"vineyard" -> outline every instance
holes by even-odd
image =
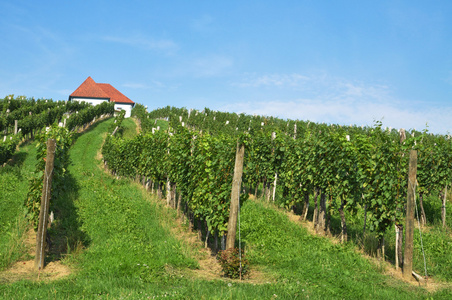
[[[396,232],[402,232],[407,193],[408,152],[413,148],[419,153],[417,182],[418,186],[421,224],[425,225],[427,219],[423,205],[423,199],[426,195],[435,194],[441,204],[442,225],[446,227],[446,208],[447,188],[452,181],[452,141],[449,137],[422,132],[385,129],[378,122],[372,127],[347,127],[296,121],[287,121],[271,118],[214,112],[206,109],[202,112],[169,107],[146,113],[143,107],[137,106],[133,112],[140,121],[143,133],[133,139],[122,139],[118,137],[108,137],[102,151],[107,166],[115,175],[141,179],[145,186],[156,186],[160,197],[164,187],[168,196],[168,203],[179,209],[183,208],[195,222],[205,224],[207,232],[222,237],[226,234],[236,143],[246,145],[242,201],[246,200],[249,193],[259,198],[258,189],[266,200],[291,209],[302,207],[301,216],[306,219],[310,203],[314,206],[313,219],[316,231],[327,234],[331,231],[331,217],[339,217],[341,224],[341,241],[347,241],[347,225],[346,214],[352,215],[360,211],[363,215],[363,231],[370,230],[379,240],[379,252],[384,250],[384,233],[395,224]],[[169,130],[155,130],[156,119],[168,120]],[[174,188],[179,196],[176,203]]]
[[[220,298],[230,298],[256,294],[256,289],[243,285],[226,297],[227,291],[198,280],[188,283],[170,269],[175,268],[197,268],[187,252],[161,228],[155,233],[149,226],[162,226],[154,223],[143,225],[163,212],[152,212],[139,194],[124,183],[133,180],[174,210],[162,214],[167,218],[180,218],[213,253],[226,253],[229,221],[231,213],[232,192],[239,148],[244,148],[243,171],[241,179],[238,234],[234,239],[244,263],[247,258],[251,266],[251,275],[260,266],[277,278],[270,289],[262,292],[267,297],[278,294],[289,296],[300,293],[302,287],[318,297],[338,296],[345,291],[335,290],[331,274],[337,274],[346,290],[344,295],[370,297],[369,287],[352,287],[350,280],[342,279],[342,272],[363,278],[373,284],[382,280],[367,263],[350,249],[357,245],[367,253],[389,261],[397,268],[403,266],[402,250],[407,200],[407,189],[410,149],[418,152],[416,198],[421,236],[415,236],[415,270],[424,276],[424,264],[429,270],[428,277],[449,282],[452,278],[452,258],[448,253],[452,243],[449,230],[452,224],[446,213],[451,207],[447,192],[452,181],[452,141],[449,136],[385,128],[377,121],[373,127],[341,126],[213,111],[206,108],[202,111],[168,107],[149,112],[141,105],[137,104],[132,112],[141,130],[139,134],[127,132],[131,122],[120,113],[114,120],[100,122],[98,130],[95,121],[113,113],[112,105],[87,106],[83,104],[18,98],[0,100],[2,132],[5,136],[0,146],[0,154],[8,164],[12,164],[19,144],[32,139],[36,150],[36,164],[30,176],[24,203],[28,220],[37,229],[46,160],[46,141],[53,138],[56,142],[54,178],[52,182],[51,210],[57,213],[57,221],[49,230],[59,257],[66,251],[70,262],[82,267],[81,273],[88,281],[98,277],[108,280],[103,282],[123,298],[125,286],[121,282],[113,283],[112,277],[137,284],[145,289],[148,284],[161,291],[167,285],[180,292],[180,299],[214,293]],[[313,230],[319,237],[313,237],[281,217],[278,208],[288,211],[302,220],[311,221]],[[387,292],[373,291],[377,298],[395,297],[412,298],[404,287],[391,287]],[[93,153],[91,158],[84,157],[88,150],[95,154],[101,146],[103,165],[113,176],[104,174],[97,168]],[[338,237],[343,246],[332,246],[320,236]],[[95,129],[82,135],[76,131],[90,125]],[[330,270],[312,277],[319,267]],[[11,289],[0,288],[4,296],[11,295]],[[301,278],[311,278],[314,282],[300,283]],[[309,287],[316,282],[323,282],[321,288]],[[133,290],[131,298],[140,298],[138,291]],[[422,260],[423,251],[430,255],[426,262]],[[96,295],[109,297],[106,291]],[[337,264],[338,257],[347,265]],[[182,291],[174,286],[185,285]],[[95,287],[88,288],[93,296]],[[426,295],[419,289],[417,296]]]
[[[35,134],[41,134],[45,128],[54,125],[67,128],[70,132],[79,127],[85,127],[96,118],[106,115],[113,114],[113,106],[106,103],[92,108],[89,104],[82,102],[53,101],[44,99],[27,99],[23,96],[15,97],[11,95],[0,100],[0,132],[4,133],[3,143],[0,142],[0,164],[5,163],[14,154],[17,144],[23,140],[33,138]]]

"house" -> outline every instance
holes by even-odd
[[[88,102],[92,104],[92,105],[96,105],[106,101],[115,103],[114,107],[116,111],[126,110],[125,118],[131,117],[131,111],[135,103],[116,89],[112,85],[105,83],[96,83],[90,76],[69,96],[69,101]]]

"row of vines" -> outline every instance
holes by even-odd
[[[30,179],[28,193],[25,202],[29,218],[36,229],[38,222],[41,203],[41,198],[43,186],[43,181],[46,162],[47,151],[46,144],[47,140],[51,139],[55,139],[56,143],[53,178],[51,190],[51,199],[58,198],[65,188],[65,183],[66,173],[69,163],[69,150],[72,144],[73,136],[77,128],[81,127],[85,127],[90,123],[103,116],[108,115],[113,115],[114,111],[114,103],[108,103],[106,102],[96,106],[89,106],[74,114],[67,120],[65,128],[56,124],[46,128],[44,132],[36,136],[37,144],[36,146],[38,150],[36,155],[37,161],[34,177]],[[51,204],[51,210],[53,201]]]
[[[161,196],[163,188],[168,194],[172,190],[177,190],[180,196],[177,204],[177,208],[186,207],[196,220],[206,222],[209,232],[222,235],[226,231],[229,214],[229,205],[235,156],[236,139],[226,135],[219,135],[215,136],[208,134],[201,135],[193,131],[180,127],[177,133],[171,134],[162,130],[139,135],[132,139],[123,139],[118,136],[108,136],[102,149],[102,153],[108,168],[118,176],[123,176],[142,179],[144,184],[148,186],[153,183]]]
[[[77,127],[86,125],[95,118],[105,114],[112,114],[114,109],[112,104],[106,103],[93,107],[87,103],[56,101],[41,99],[36,100],[32,99],[27,99],[22,96],[17,97],[10,96],[0,99],[0,131],[5,135],[0,142],[0,165],[9,160],[15,152],[17,145],[26,137],[32,138],[36,134],[40,134],[44,128],[51,126],[53,124],[59,124],[65,126],[69,131],[73,130]],[[18,132],[14,132],[16,125]]]
[[[342,126],[296,121],[287,121],[271,117],[239,115],[208,110],[200,111],[167,107],[147,113],[143,106],[137,105],[132,113],[140,120],[143,133],[134,139],[108,138],[103,150],[104,158],[110,169],[118,175],[150,180],[165,188],[168,182],[175,185],[181,196],[181,205],[187,206],[194,215],[207,223],[210,231],[224,233],[227,220],[234,162],[235,147],[238,139],[246,144],[243,184],[249,193],[257,194],[260,188],[264,197],[288,208],[304,206],[302,214],[305,218],[309,202],[314,202],[314,219],[317,230],[328,232],[331,215],[337,214],[341,221],[342,240],[347,240],[346,213],[364,212],[365,227],[381,240],[386,230],[392,225],[402,226],[405,211],[408,161],[408,150],[418,149],[418,189],[421,201],[424,194],[433,193],[441,196],[443,224],[445,224],[445,192],[452,181],[452,142],[449,136],[412,131],[405,136],[405,131],[385,128],[378,121],[373,127]],[[171,126],[169,131],[155,131],[158,118],[167,120]],[[421,214],[425,215],[421,202]]]
[[[37,142],[37,163],[33,178],[30,179],[28,195],[25,204],[29,217],[36,229],[38,222],[43,184],[43,179],[47,153],[46,144],[47,139],[55,139],[56,146],[51,197],[55,198],[60,196],[65,186],[66,171],[69,163],[69,157],[68,152],[71,145],[74,132],[81,128],[85,128],[94,121],[104,116],[114,115],[114,103],[103,103],[94,107],[87,103],[56,101],[41,99],[35,100],[34,98],[28,99],[23,96],[15,97],[11,95],[0,100],[0,131],[5,135],[0,144],[0,164],[4,163],[12,157],[16,150],[17,145],[27,137],[34,137]]]

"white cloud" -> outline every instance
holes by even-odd
[[[139,35],[127,37],[111,36],[106,36],[102,37],[103,41],[118,43],[150,50],[158,50],[170,52],[177,50],[178,46],[174,41],[167,39],[155,39],[146,37]]]
[[[233,111],[239,113],[255,114],[260,115],[275,116],[286,119],[310,120],[314,122],[323,123],[349,125],[365,125],[372,126],[374,122],[378,120],[383,122],[384,126],[399,128],[423,130],[427,123],[429,132],[444,134],[448,132],[452,132],[452,123],[449,116],[452,115],[452,107],[432,109],[428,111],[410,110],[387,103],[373,103],[367,101],[363,102],[344,100],[339,102],[335,101],[304,99],[299,99],[288,101],[279,100],[269,101],[262,101],[234,103],[230,103],[219,108],[222,111]]]
[[[384,84],[371,84],[360,81],[353,81],[325,75],[274,74],[252,77],[248,76],[238,84],[233,85],[248,89],[256,88],[256,92],[265,87],[266,94],[265,99],[254,101],[246,101],[238,103],[229,103],[219,108],[223,111],[246,112],[244,113],[272,116],[291,119],[308,120],[316,122],[349,125],[373,125],[374,121],[381,120],[387,127],[423,130],[427,123],[429,132],[445,134],[452,131],[452,106],[425,109],[420,104],[409,106],[401,100],[394,97],[391,86]]]
[[[252,75],[250,76],[246,76],[246,78],[240,82],[233,83],[232,85],[240,87],[264,87],[273,86],[282,87],[286,86],[291,87],[295,87],[306,84],[310,79],[309,77],[299,74],[294,73],[292,74],[271,74],[259,76]]]

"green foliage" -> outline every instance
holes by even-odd
[[[95,106],[89,106],[81,110],[71,114],[66,123],[66,128],[71,131],[76,129],[76,127],[79,127],[93,121],[94,118],[98,118],[104,115],[113,115],[114,111],[114,102],[104,102],[100,104]]]
[[[178,191],[184,195],[184,200],[197,219],[205,220],[211,232],[223,233],[227,228],[227,223],[229,215],[230,198],[235,159],[236,140],[225,135],[215,137],[208,134],[199,135],[184,128],[180,128],[173,135],[161,130],[137,136],[132,139],[123,139],[119,137],[107,137],[102,149],[104,160],[108,164],[108,168],[117,175],[133,178],[140,176],[147,178],[163,186],[168,179],[177,185]]]
[[[44,128],[62,122],[67,115],[75,114],[75,116],[69,117],[67,127],[71,130],[88,122],[92,121],[94,117],[98,117],[104,114],[112,114],[114,109],[114,104],[110,103],[103,104],[93,107],[88,103],[82,102],[73,102],[55,101],[44,99],[26,99],[23,95],[15,98],[13,94],[0,100],[0,131],[6,134],[11,133],[14,128],[15,120],[17,120],[20,134],[7,139],[7,141],[0,142],[0,165],[7,161],[13,155],[16,146],[22,138],[28,135],[38,134]]]
[[[367,227],[380,238],[392,224],[402,222],[404,217],[409,149],[416,149],[419,153],[418,175],[419,191],[425,193],[442,189],[452,181],[452,142],[448,137],[429,135],[426,130],[422,133],[413,131],[406,141],[401,145],[398,131],[382,128],[382,123],[377,121],[373,127],[339,126],[279,119],[275,118],[213,111],[207,108],[201,111],[166,106],[148,113],[142,106],[136,116],[143,122],[147,120],[166,119],[175,133],[183,132],[187,128],[196,129],[201,137],[207,132],[214,137],[228,136],[237,138],[247,131],[243,185],[249,188],[255,188],[262,183],[264,190],[271,190],[277,174],[278,178],[277,183],[282,194],[275,197],[281,206],[290,207],[303,203],[305,197],[313,194],[315,188],[328,196],[327,209],[331,215],[341,211],[355,213],[363,207],[367,207]],[[185,160],[179,163],[187,163],[193,153],[185,154]],[[209,176],[199,181],[202,185],[207,183]],[[197,196],[203,197],[203,188]],[[166,171],[171,173],[172,164]],[[206,172],[210,172],[210,168],[205,168]],[[192,191],[186,190],[190,196]]]
[[[44,127],[49,126],[54,123],[61,122],[65,114],[69,114],[78,110],[81,110],[90,106],[88,103],[57,101],[53,101],[50,99],[27,99],[23,96],[13,97],[15,96],[11,95],[0,100],[0,131],[9,130],[13,130],[15,120],[18,120],[18,126],[21,130],[22,134],[25,135],[39,130]]]
[[[218,280],[206,280],[195,277],[189,268],[196,268],[196,262],[182,244],[177,241],[164,224],[171,224],[174,214],[170,214],[156,202],[143,194],[135,185],[124,179],[118,180],[102,172],[95,158],[109,126],[114,121],[110,120],[101,123],[92,130],[79,136],[71,150],[70,156],[73,162],[68,168],[75,184],[70,192],[74,207],[71,227],[76,227],[86,235],[80,250],[70,252],[63,261],[78,270],[71,275],[55,281],[40,282],[24,280],[10,283],[11,278],[0,277],[0,297],[7,299],[24,298],[50,299],[55,298],[69,299],[92,298],[136,299],[151,298],[200,299],[269,299],[273,298],[288,299],[300,298],[321,299],[428,299],[449,299],[452,295],[450,289],[446,288],[435,292],[429,292],[419,287],[406,284],[393,278],[380,274],[380,269],[361,256],[350,244],[342,245],[333,244],[324,238],[312,236],[301,226],[288,220],[285,214],[255,201],[246,201],[241,209],[242,245],[246,243],[247,258],[259,271],[265,282],[234,282]],[[435,249],[447,246],[436,241]],[[191,145],[192,139],[179,138]],[[186,152],[181,153],[190,155],[190,146]],[[181,143],[181,150],[186,147]]]
[[[118,128],[117,131],[117,132],[121,132],[124,128],[123,129],[122,123],[124,120],[125,114],[125,110],[121,110],[116,116],[113,124],[111,124],[109,128],[109,132],[114,132],[115,129]]]
[[[218,252],[217,258],[222,268],[224,275],[232,279],[243,278],[249,274],[249,263],[245,256],[244,252],[239,250],[239,248],[230,248],[232,249],[222,250]]]
[[[70,162],[69,157],[69,149],[72,143],[72,133],[65,128],[56,126],[52,126],[45,133],[41,134],[36,137],[37,142],[36,144],[37,152],[36,156],[37,162],[34,175],[29,182],[29,187],[26,201],[25,202],[29,218],[36,229],[38,225],[44,174],[46,165],[47,147],[47,141],[53,138],[56,142],[53,176],[51,191],[51,199],[58,198],[65,188],[65,178],[68,166]],[[52,199],[51,201],[51,209],[52,207]]]
[[[21,140],[23,135],[19,133],[18,135],[10,136],[11,137],[6,137],[2,140],[0,140],[0,166],[9,160],[15,152],[18,144]]]

